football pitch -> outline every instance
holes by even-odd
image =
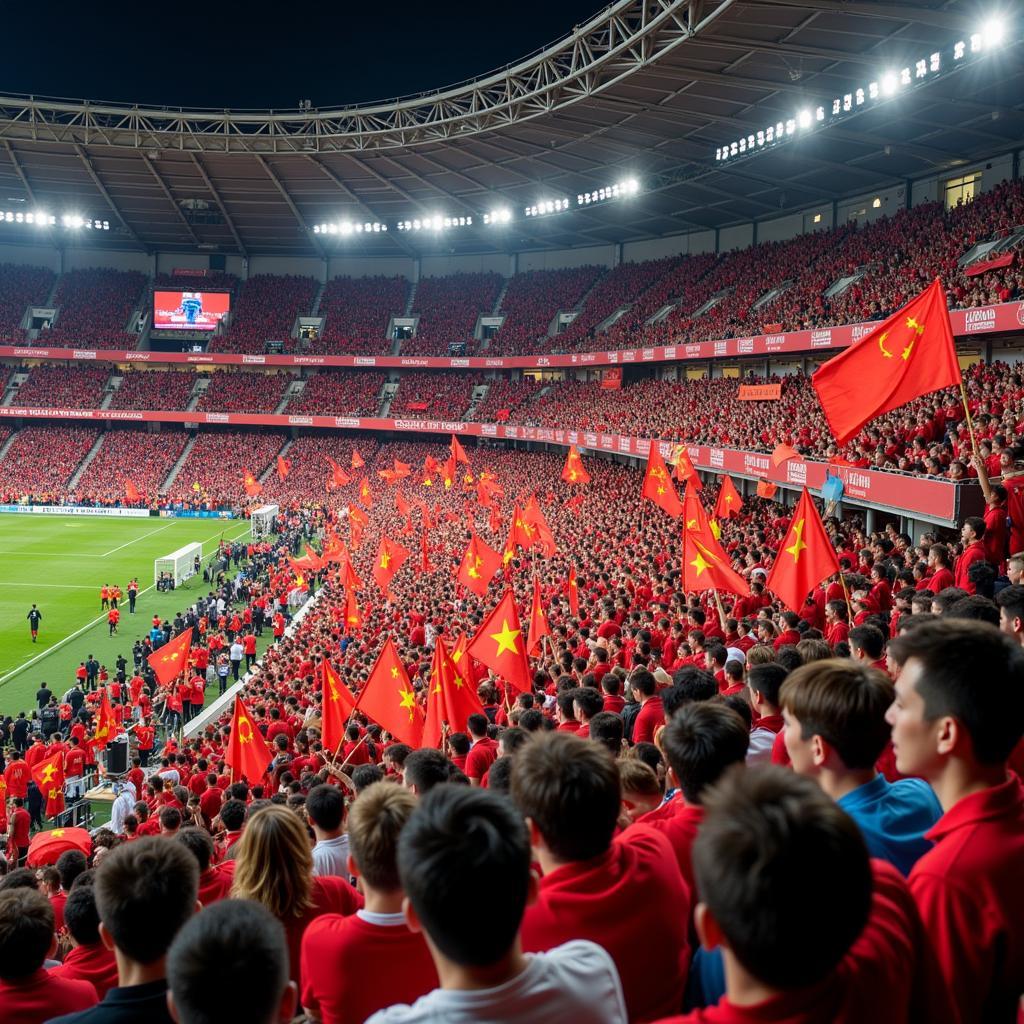
[[[117,653],[123,653],[131,667],[134,640],[148,632],[154,613],[170,618],[205,591],[201,576],[172,592],[157,592],[153,584],[153,561],[190,543],[203,543],[204,562],[221,541],[248,537],[251,527],[247,520],[129,518],[0,514],[0,716],[34,708],[34,694],[44,679],[58,697],[75,682],[74,670],[90,653],[113,674]],[[123,597],[118,635],[110,637],[106,612],[100,609],[100,587],[117,584],[124,593],[131,577],[138,577],[140,590],[135,615],[129,615],[127,596]],[[34,602],[42,614],[38,642],[33,645],[26,615]]]

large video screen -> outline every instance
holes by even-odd
[[[230,294],[224,292],[177,291],[155,291],[154,296],[153,329],[196,330],[214,331],[220,321],[230,310]]]

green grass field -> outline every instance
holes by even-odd
[[[171,593],[158,593],[153,586],[153,561],[191,542],[203,543],[205,557],[214,550],[222,534],[227,541],[249,535],[249,521],[140,519],[0,514],[0,659],[0,715],[31,710],[40,681],[45,680],[59,697],[74,681],[74,668],[91,653],[112,672],[117,653],[123,652],[131,666],[131,648],[136,638],[147,632],[154,613],[171,617],[202,592],[202,577]],[[140,593],[135,616],[129,615],[124,598],[118,636],[109,637],[106,612],[100,612],[100,589],[104,584],[119,585],[123,591],[133,575],[139,579]],[[26,616],[33,602],[43,614],[38,642],[33,645]]]

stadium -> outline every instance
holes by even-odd
[[[187,42],[111,17],[110,61],[71,17],[0,71],[0,1020],[23,1024],[147,1021],[498,1022],[1011,1022],[1024,1019],[1024,175],[1024,25],[1015,6],[948,0],[621,0],[509,11],[328,11],[230,26],[220,9]],[[190,53],[223,35],[240,33],[200,76]]]

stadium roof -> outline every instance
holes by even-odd
[[[202,111],[0,96],[0,194],[4,205],[109,219],[111,230],[97,237],[105,248],[295,255],[406,255],[556,248],[635,240],[758,220],[937,173],[948,173],[1017,147],[1024,138],[1024,74],[1019,47],[1011,44],[879,103],[871,103],[766,150],[716,162],[716,149],[810,108],[825,107],[888,73],[970,37],[987,11],[972,3],[930,1],[916,4],[842,0],[619,0],[559,42],[491,75],[438,92],[377,105],[310,111]],[[397,221],[434,215],[473,218],[473,225],[436,233],[394,230]],[[640,195],[577,208],[577,196],[631,177],[640,182]],[[386,223],[389,230],[356,237],[320,235],[313,225],[344,220]],[[524,218],[524,207],[563,196],[570,200],[567,212]],[[483,224],[484,213],[501,206],[513,209],[513,223],[498,228]]]

